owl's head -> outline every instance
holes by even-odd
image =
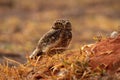
[[[71,25],[71,23],[67,20],[57,20],[54,24],[52,28],[55,29],[61,29],[68,30],[72,30]]]
[[[52,27],[54,29],[64,29],[64,20],[57,20]]]

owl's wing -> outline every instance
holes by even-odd
[[[59,43],[61,38],[61,30],[55,30],[53,29],[51,30],[44,35],[39,41],[38,44],[38,48],[42,50],[42,52],[46,52],[47,51],[52,47],[53,47]]]

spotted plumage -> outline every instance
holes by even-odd
[[[30,56],[30,58],[34,58],[41,55],[46,54],[50,55],[53,54],[57,53],[61,53],[67,49],[70,42],[72,38],[72,34],[71,32],[72,28],[71,27],[71,23],[67,20],[57,20],[52,27],[52,29],[46,33],[46,34],[42,36],[38,43],[37,47],[36,48]]]

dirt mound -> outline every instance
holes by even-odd
[[[90,66],[94,69],[98,67],[98,66],[102,66],[102,68],[103,68],[110,72],[111,73],[113,73],[117,71],[118,69],[119,67],[120,69],[120,35],[116,38],[110,38],[103,40],[100,42],[96,43],[95,47],[93,48],[94,56],[93,55],[90,59]]]

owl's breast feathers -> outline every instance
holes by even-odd
[[[62,36],[61,40],[62,38],[61,42],[61,46],[64,47],[68,47],[68,46],[72,39],[72,35],[71,31],[65,30],[64,30]]]

